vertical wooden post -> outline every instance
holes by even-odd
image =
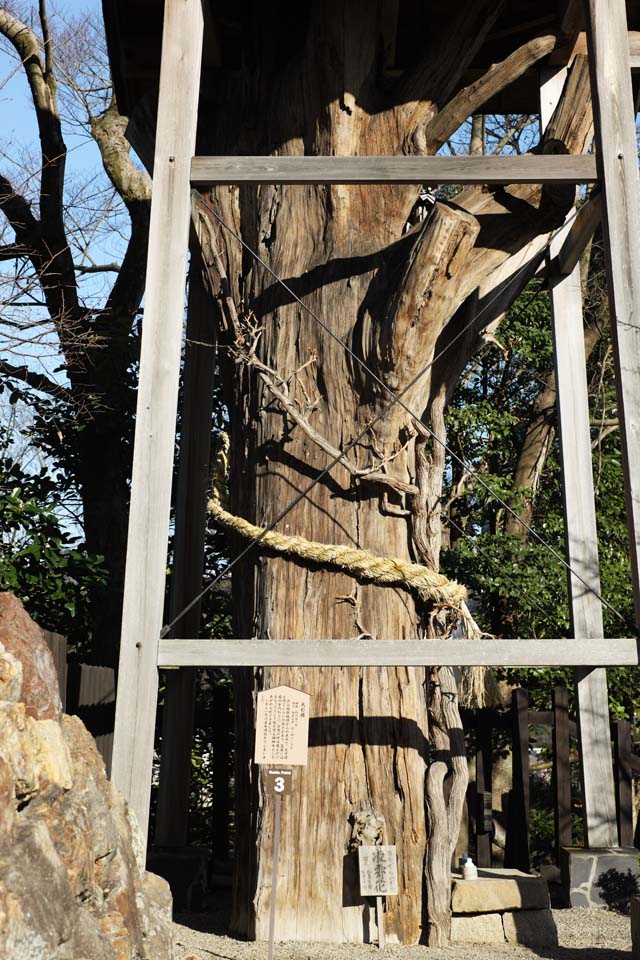
[[[509,806],[509,826],[505,856],[505,865],[528,872],[530,868],[529,833],[529,699],[527,691],[519,688],[513,691],[511,704],[512,726],[512,788]]]
[[[43,636],[52,654],[57,675],[60,695],[63,711],[67,712],[67,642],[65,637],[54,632],[42,629]]]
[[[138,817],[144,838],[147,834],[158,682],[157,653],[163,613],[171,489],[190,216],[190,163],[195,147],[203,31],[202,0],[165,0],[163,39],[153,178],[153,187],[132,480],[112,776]]]
[[[553,689],[552,699],[553,721],[553,781],[556,866],[560,864],[560,847],[570,846],[572,841],[570,762],[570,750],[568,704],[568,690],[564,687],[557,687]]]
[[[628,720],[622,720],[614,724],[614,747],[617,793],[617,805],[619,840],[619,845],[632,847],[634,843],[633,817],[632,781],[631,754],[632,756],[631,725]]]
[[[640,417],[638,413],[640,406],[640,194],[634,108],[631,82],[625,0],[589,0],[587,29],[596,137],[596,155],[603,196],[603,221],[608,269],[610,311],[617,379],[618,407],[623,458],[632,579],[634,591],[636,624],[640,624]]]
[[[231,810],[231,798],[230,787],[231,775],[232,724],[230,688],[224,686],[218,686],[213,693],[213,711],[212,720],[214,732],[213,755],[214,780],[213,787],[213,806],[214,814],[211,841],[214,858],[227,860],[230,849],[229,819]]]
[[[479,709],[476,713],[476,793],[475,797],[476,805],[476,863],[478,867],[492,867],[492,834],[484,829],[483,817],[480,812],[481,795],[487,793],[491,794],[492,786],[492,742],[489,711],[485,709]]]
[[[568,573],[568,585],[573,637],[578,640],[603,637],[602,607],[599,598],[600,584],[597,530],[594,494],[588,392],[586,373],[580,268],[578,263],[569,275],[564,276],[550,269],[548,279],[552,311],[557,403],[562,468],[566,554],[569,565],[578,576]],[[616,845],[615,796],[611,758],[606,670],[585,668],[575,670],[587,846],[603,847]],[[564,69],[543,73],[541,87],[541,122],[545,124],[562,91]],[[551,243],[549,254],[550,263],[556,257],[564,239],[562,231]]]
[[[215,358],[215,329],[213,319],[213,305],[203,282],[201,256],[195,248],[191,258],[183,384],[182,424],[175,513],[175,539],[170,608],[171,621],[196,597],[202,587],[207,493],[210,477],[210,448]],[[167,672],[163,713],[160,773],[154,841],[160,846],[181,846],[187,843],[188,813],[196,670],[191,667]],[[177,623],[172,630],[172,637],[198,638],[200,632],[200,603],[196,603]]]

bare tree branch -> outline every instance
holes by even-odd
[[[493,65],[482,76],[459,92],[434,118],[426,128],[425,135],[429,153],[435,153],[467,118],[478,111],[481,106],[519,77],[529,68],[551,52],[556,44],[556,34],[547,34],[533,39],[516,50],[502,61]]]
[[[59,399],[63,398],[68,400],[71,399],[69,392],[66,388],[52,380],[43,374],[34,371],[23,365],[19,366],[14,365],[4,359],[0,359],[0,372],[7,377],[21,381],[33,389]]]

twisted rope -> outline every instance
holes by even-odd
[[[223,503],[229,451],[229,440],[227,434],[222,434],[222,442],[217,455],[212,481],[212,491],[207,510],[218,525],[245,538],[262,543],[266,549],[282,555],[317,564],[345,573],[362,582],[399,587],[416,594],[421,601],[452,609],[458,615],[463,635],[477,637],[482,635],[466,606],[467,591],[464,586],[422,565],[393,558],[385,558],[360,548],[329,544],[308,540],[298,535],[283,535],[250,522],[229,512]],[[459,685],[461,705],[470,708],[493,706],[501,702],[492,672],[487,667],[464,667],[461,671]]]
[[[223,506],[221,493],[228,459],[228,439],[225,434],[216,463],[208,511],[216,523],[246,539],[257,540],[267,549],[276,553],[324,566],[337,571],[346,573],[359,581],[384,586],[400,587],[416,594],[421,601],[451,607],[459,612],[467,594],[466,587],[422,565],[395,558],[382,557],[360,548],[316,542],[297,535],[283,535],[259,526],[232,514]]]

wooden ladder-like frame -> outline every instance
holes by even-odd
[[[574,640],[384,641],[198,640],[195,611],[180,620],[178,639],[160,639],[163,618],[171,490],[191,206],[190,186],[219,183],[429,183],[600,182],[606,242],[636,619],[640,623],[640,198],[625,0],[589,0],[588,32],[597,152],[594,156],[285,158],[194,157],[203,35],[202,0],[166,0],[153,179],[153,190],[138,397],[112,773],[147,835],[159,668],[181,667],[169,674],[165,708],[166,745],[158,817],[159,842],[185,842],[191,721],[188,714],[195,666],[324,665],[499,665],[576,667],[588,844],[603,847],[617,845],[605,666],[639,664],[636,639],[603,639],[579,270],[577,263],[594,209],[552,240],[548,263],[554,334],[569,566],[580,576],[569,576]],[[174,616],[199,592],[202,575],[204,508],[214,351],[186,349],[184,428],[179,471],[173,604]],[[202,318],[207,307],[195,251],[191,275],[188,326],[190,339],[205,342],[212,332]],[[551,68],[541,78],[541,117],[545,123],[562,89],[563,68]],[[177,787],[177,805],[167,802]]]

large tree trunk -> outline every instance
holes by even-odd
[[[231,510],[259,525],[269,523],[331,460],[330,450],[344,449],[390,400],[383,383],[398,393],[458,335],[461,324],[473,318],[466,301],[485,303],[508,282],[511,297],[527,282],[526,269],[510,278],[508,263],[543,241],[573,203],[573,191],[553,194],[528,185],[491,191],[465,190],[452,205],[438,203],[426,221],[405,233],[418,190],[407,186],[219,188],[211,192],[204,258],[220,309],[223,376],[231,421]],[[431,892],[429,942],[445,942],[448,935],[448,873],[459,802],[444,803],[444,773],[466,769],[456,707],[445,709],[431,698],[430,714],[439,724],[433,744],[446,768],[432,767],[429,813],[437,866],[423,879],[427,846],[424,781],[428,762],[427,679],[422,669],[268,669],[255,674],[257,687],[286,683],[312,694],[309,765],[295,772],[293,796],[284,801],[278,892],[278,939],[359,940],[368,938],[369,911],[359,898],[355,855],[349,852],[352,815],[363,808],[385,818],[385,841],[398,846],[400,893],[387,901],[386,938],[416,943],[425,928],[425,885]],[[303,56],[291,58],[269,19],[249,24],[252,69],[233,93],[237,109],[220,111],[212,143],[200,145],[200,152],[369,155],[432,151],[459,125],[460,99],[439,113],[437,135],[428,125],[455,91],[460,76],[492,24],[500,5],[493,3],[462,4],[456,29],[436,38],[428,56],[392,88],[379,69],[390,18],[384,4],[335,2],[313,4],[296,25]],[[351,467],[337,466],[278,525],[279,532],[326,543],[360,546],[380,555],[438,563],[440,528],[438,511],[444,461],[442,446],[417,430],[411,415],[397,405],[348,454]],[[359,584],[349,576],[253,551],[234,573],[236,635],[299,639],[369,636],[394,639],[432,635],[442,623],[403,589]],[[240,673],[236,682],[238,871],[235,884],[234,929],[262,939],[267,935],[274,809],[251,757],[254,677]],[[443,406],[493,310],[485,309],[467,333],[402,399],[444,440]],[[558,112],[549,149],[584,150],[589,125],[578,111]],[[220,227],[217,215],[233,228],[326,324],[330,334]],[[546,37],[513,61],[515,75],[551,48]],[[431,692],[452,683],[450,672],[431,673]],[[471,113],[483,101],[477,85],[464,102]],[[354,473],[369,467],[388,476],[355,481]],[[345,346],[366,363],[382,383],[363,370]],[[585,70],[572,83],[584,97]]]

